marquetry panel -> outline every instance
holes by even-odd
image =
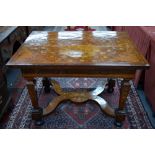
[[[52,65],[56,66],[57,65],[62,65],[62,67],[65,65],[91,65],[98,66],[100,65],[105,67],[110,66],[124,66],[128,67],[137,66],[137,69],[148,65],[147,61],[144,58],[137,50],[135,46],[125,32],[98,31],[88,32],[81,31],[71,32],[72,31],[66,32],[44,32],[40,31],[40,32],[35,31],[30,35],[22,46],[14,56],[11,60],[8,65],[18,65],[22,66],[33,65],[45,66]]]

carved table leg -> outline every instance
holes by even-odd
[[[118,109],[115,110],[115,124],[117,127],[121,127],[123,123],[123,122],[125,119],[126,114],[125,109],[125,104],[128,94],[130,90],[130,85],[129,80],[124,79],[121,83],[120,97],[119,101],[119,105]]]
[[[112,93],[114,90],[115,84],[115,80],[111,79],[108,79],[108,85],[107,83],[108,87],[107,89],[108,93]]]
[[[42,108],[39,107],[37,98],[37,94],[35,90],[35,86],[33,82],[32,81],[28,81],[27,84],[28,91],[29,93],[33,108],[32,115],[32,119],[36,121],[35,124],[38,125],[42,125],[43,123],[42,117],[43,113],[43,112]]]
[[[49,79],[46,77],[44,77],[42,81],[43,83],[45,93],[50,93],[51,88],[50,87],[51,83]]]

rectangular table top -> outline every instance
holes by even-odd
[[[101,66],[106,68],[111,66],[115,68],[116,67],[128,67],[136,69],[141,69],[149,66],[148,62],[145,59],[138,51],[136,47],[129,37],[126,32],[104,31],[71,31],[57,32],[37,31],[33,31],[29,36],[24,43],[13,56],[7,64],[9,66],[13,66],[21,68],[28,67],[37,66],[41,67],[62,66],[60,67],[67,66]]]

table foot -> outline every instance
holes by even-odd
[[[93,97],[89,99],[96,101],[98,103],[102,110],[104,112],[108,115],[114,117],[115,117],[115,111],[104,99],[99,96],[95,96],[93,99]]]
[[[123,125],[123,123],[119,122],[118,123],[115,119],[114,124],[115,126],[119,128],[121,128]]]
[[[43,125],[44,122],[42,118],[43,114],[43,112],[42,108],[37,108],[39,109],[33,109],[32,112],[32,119],[35,120],[35,125],[39,125],[37,126]]]
[[[123,110],[116,109],[115,112],[115,120],[114,124],[115,126],[120,127],[122,126],[126,116],[126,112]]]
[[[130,90],[130,85],[129,80],[125,79],[121,82],[121,84],[120,95],[119,104],[118,108],[115,110],[115,122],[116,122],[118,123],[114,123],[119,126],[118,124],[122,124],[124,121],[126,116],[125,107],[125,103]]]
[[[39,121],[35,121],[35,125],[38,126],[42,126],[44,123],[44,121],[42,120],[37,120]]]

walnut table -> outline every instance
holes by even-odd
[[[91,32],[89,31],[81,32],[83,31],[55,32],[35,31],[31,33],[31,34],[20,48],[14,55],[7,64],[7,66],[17,67],[21,69],[24,77],[27,79],[27,87],[30,95],[31,101],[33,106],[32,119],[36,120],[37,124],[41,124],[42,117],[50,113],[56,108],[58,104],[65,100],[69,100],[74,101],[77,103],[83,102],[89,100],[94,100],[100,105],[101,109],[109,115],[115,118],[115,125],[121,126],[125,118],[125,104],[126,98],[129,92],[130,88],[129,80],[134,78],[136,69],[145,69],[149,67],[148,63],[145,59],[137,50],[135,46],[129,37],[127,33],[123,32],[105,31],[95,31]],[[37,99],[34,85],[33,80],[36,77],[93,77],[100,78],[98,77],[109,78],[123,78],[121,85],[119,104],[118,108],[114,109],[102,98],[98,95],[105,89],[105,84],[96,88],[95,90],[90,92],[86,91],[80,92],[67,92],[63,91],[57,81],[52,80],[51,84],[58,95],[53,101],[51,101],[45,109],[39,107]]]

